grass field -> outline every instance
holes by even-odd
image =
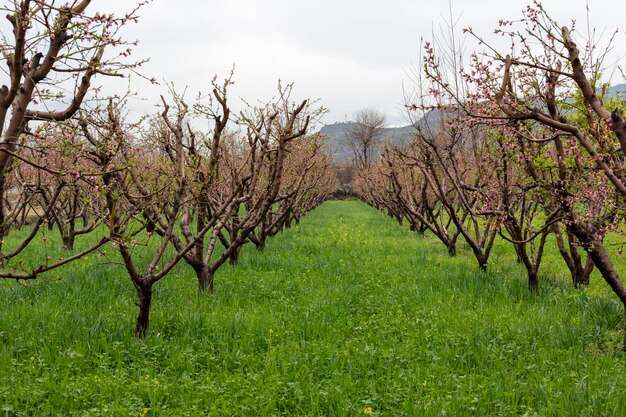
[[[421,238],[360,202],[327,202],[293,228],[270,240],[264,253],[245,247],[239,266],[222,268],[217,275],[214,295],[198,295],[194,272],[182,266],[156,286],[150,335],[143,341],[131,336],[137,310],[131,283],[119,265],[99,266],[96,259],[84,260],[26,287],[12,282],[0,282],[0,416],[226,416],[303,415],[338,416],[380,415],[393,416],[626,416],[626,356],[619,351],[623,321],[621,308],[599,277],[593,276],[591,289],[575,290],[567,280],[566,270],[555,253],[548,253],[541,278],[540,296],[529,295],[522,266],[516,264],[509,246],[496,246],[488,272],[480,273],[466,248],[452,259],[434,238]]]

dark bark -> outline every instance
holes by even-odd
[[[576,288],[585,288],[589,286],[590,280],[590,275],[594,268],[594,264],[591,258],[587,257],[586,263],[584,267],[582,267],[582,264],[576,264],[575,270],[575,274],[573,274],[573,283]]]
[[[74,249],[75,235],[74,233],[69,233],[69,234],[62,236],[62,246],[64,250],[72,250]]]
[[[538,294],[539,292],[539,288],[538,275],[537,271],[533,271],[529,270],[528,273],[528,285],[529,291],[533,294]]]
[[[527,272],[528,284],[529,291],[533,294],[539,294],[539,287],[538,274],[547,237],[550,229],[546,228],[539,236],[539,242],[535,245],[532,240],[525,240],[526,235],[517,219],[510,214],[504,224],[512,239],[511,242],[513,244],[517,257],[517,262],[523,264]],[[531,231],[526,230],[526,232],[534,233]]]
[[[143,338],[147,335],[149,327],[150,312],[152,297],[152,287],[150,283],[146,285],[136,286],[137,293],[139,301],[138,305],[139,307],[139,314],[137,318],[135,330],[135,336],[138,338]]]
[[[212,272],[209,267],[203,264],[196,265],[192,265],[193,268],[197,276],[199,287],[199,291],[202,293],[208,292],[213,293],[214,291],[214,276]]]
[[[567,244],[566,243],[559,225],[555,225],[554,231],[559,251],[567,266],[571,276],[574,286],[578,288],[588,287],[590,275],[594,267],[594,263],[588,255],[585,261],[585,265],[583,266],[582,258],[577,249],[578,245],[577,240],[573,233],[569,231],[566,232]]]
[[[87,210],[84,210],[82,214],[81,215],[83,228],[84,228],[88,227],[90,219],[90,216]]]
[[[293,214],[293,210],[289,209],[287,213],[284,224],[285,228],[289,229],[291,227],[294,216]]]
[[[594,242],[591,237],[592,235],[588,233],[581,227],[573,227],[572,231],[585,247],[595,266],[600,272],[602,276],[623,304],[625,320],[626,318],[626,288],[620,278],[618,273],[605,248],[602,242]],[[626,321],[625,324],[622,348],[626,352]]]
[[[622,344],[622,348],[626,353],[626,289],[620,279],[618,274],[603,245],[599,244],[591,248],[589,254],[593,261],[605,280],[620,299],[623,305],[624,311],[625,324]]]
[[[618,297],[622,303],[626,305],[626,289],[619,277],[618,273],[608,255],[605,248],[602,244],[597,244],[590,248],[589,254],[595,265],[601,273],[603,277]]]
[[[486,272],[487,270],[487,261],[483,259],[478,259],[477,257],[479,265],[479,270],[483,272]]]
[[[239,262],[239,258],[241,247],[239,247],[232,252],[230,256],[229,261],[231,265],[237,265]]]

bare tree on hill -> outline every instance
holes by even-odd
[[[383,131],[386,126],[386,116],[378,110],[373,108],[367,108],[359,111],[355,114],[355,122],[351,128],[346,132],[346,137],[347,147],[353,152],[353,163],[357,168],[369,167],[376,150],[379,146],[381,141]]]

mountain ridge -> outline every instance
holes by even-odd
[[[346,144],[347,132],[358,123],[354,122],[337,122],[322,127],[319,132],[321,135],[325,136],[327,145],[329,146],[329,151],[334,154],[334,162],[338,163],[350,160],[351,156],[351,151]],[[386,127],[382,129],[381,139],[381,143],[385,144],[389,143],[395,145],[401,145],[411,139],[414,129],[415,128],[411,125],[396,127]]]
[[[346,144],[346,134],[350,128],[357,124],[353,121],[344,121],[325,125],[320,129],[319,133],[325,136],[329,151],[334,154],[334,163],[348,162],[352,156],[351,151]],[[411,139],[415,129],[414,125],[410,125],[395,127],[385,127],[381,136],[381,144],[401,145],[407,142]],[[626,84],[617,84],[608,88],[608,97],[613,97],[617,96],[626,100]],[[440,117],[440,111],[431,111],[422,117],[416,124],[421,124],[431,117]]]

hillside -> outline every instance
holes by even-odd
[[[346,133],[356,122],[338,122],[324,126],[320,129],[320,133],[325,136],[331,152],[335,154],[335,162],[345,162],[350,160],[351,156],[351,151],[346,145]],[[411,124],[406,126],[385,128],[383,132],[382,139],[382,144],[400,145],[410,140],[414,132],[414,128]],[[611,97],[618,96],[623,99],[626,99],[626,84],[620,84],[609,87],[608,95]],[[431,111],[416,123],[421,124],[428,122],[432,125],[436,125],[441,114],[441,111]]]
[[[609,96],[614,96],[618,95],[621,99],[626,99],[626,84],[621,84],[609,87]]]
[[[344,162],[350,160],[351,156],[351,151],[346,145],[346,134],[349,129],[357,123],[353,122],[339,122],[334,124],[326,125],[320,129],[320,133],[326,136],[330,151],[335,154],[335,162]],[[411,138],[413,130],[412,125],[406,126],[385,128],[382,135],[382,143],[386,144],[388,143],[396,145],[404,143]]]
[[[349,161],[352,156],[351,151],[347,146],[346,141],[346,134],[350,128],[354,126],[357,122],[340,122],[327,125],[320,129],[320,133],[326,137],[329,148],[335,155],[335,162],[344,162]],[[415,129],[413,125],[407,125],[398,127],[388,127],[383,130],[382,139],[381,141],[383,145],[401,145],[407,142],[413,137]],[[441,119],[441,110],[434,110],[429,112],[417,122],[417,125],[424,125],[428,122],[431,126],[435,126]]]

